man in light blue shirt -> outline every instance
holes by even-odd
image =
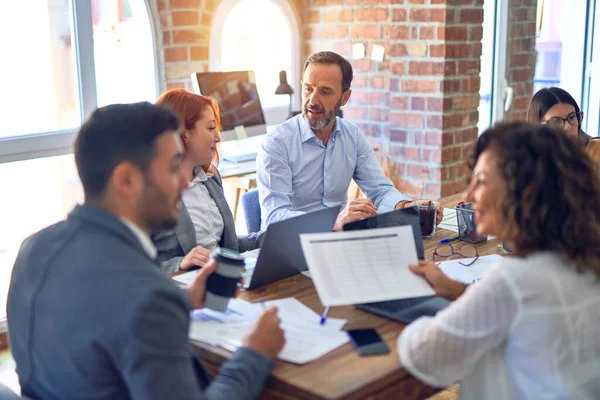
[[[353,76],[351,64],[338,54],[331,52],[320,52],[312,55],[305,63],[302,86],[302,114],[290,119],[268,134],[257,158],[258,184],[263,229],[271,223],[328,207],[345,204],[336,222],[334,229],[339,231],[344,223],[372,216],[380,212],[387,212],[412,204],[410,197],[397,191],[386,177],[363,132],[354,124],[336,116],[341,107],[347,103],[351,94],[350,86]],[[347,191],[352,178],[366,195],[368,199],[358,199],[347,202]]]

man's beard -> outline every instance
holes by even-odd
[[[142,210],[142,217],[152,233],[175,228],[178,222],[178,216],[173,218],[170,214],[171,209],[168,196],[158,188],[151,178],[147,177],[145,184],[144,193],[140,202],[139,209]],[[178,202],[181,201],[181,193],[178,198]]]
[[[303,108],[302,114],[305,120],[309,125],[312,130],[320,130],[324,128],[330,124],[335,118],[341,108],[342,98],[340,97],[333,110],[328,111],[324,113],[325,109],[322,107],[317,105],[313,106],[307,105]],[[308,115],[308,111],[314,111],[323,113],[323,117],[312,123]]]

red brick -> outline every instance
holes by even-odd
[[[412,97],[411,100],[411,110],[416,111],[424,111],[425,109],[425,98],[421,97]]]
[[[313,28],[305,27],[304,30],[304,39],[307,40],[312,40],[314,37],[314,32]]]
[[[434,93],[439,91],[440,85],[440,81],[434,80],[418,79],[420,80],[403,80],[401,84],[402,90],[403,92],[420,93]]]
[[[424,124],[424,118],[422,114],[416,113],[390,113],[390,123],[398,127],[407,128],[423,128]]]
[[[191,52],[191,60],[196,61],[210,60],[209,59],[209,50],[208,46],[194,46],[190,48]]]
[[[388,121],[390,112],[389,109],[385,108],[370,108],[369,111],[369,116],[371,120],[378,121]]]
[[[208,41],[208,33],[198,30],[185,29],[183,30],[176,30],[172,32],[173,40],[173,44],[188,44],[206,42]]]
[[[356,15],[357,20],[361,22],[377,22],[386,21],[388,18],[388,10],[381,8],[370,8],[368,9],[361,9],[357,10]]]
[[[455,41],[466,42],[468,34],[467,36],[468,31],[466,26],[448,26],[444,27],[438,27],[438,39],[444,39],[447,41]]]
[[[356,39],[381,39],[381,25],[354,25],[350,27],[350,34],[351,38]]]
[[[392,21],[396,22],[397,21],[406,21],[407,19],[407,14],[406,9],[393,9],[392,14]]]
[[[163,31],[163,46],[166,46],[171,44],[171,32],[169,31]]]
[[[362,88],[367,86],[367,80],[365,76],[354,76],[352,83],[352,88]]]
[[[384,5],[388,5],[393,4],[392,1],[393,0],[363,0],[363,5],[375,5],[379,6]]]
[[[367,115],[367,108],[365,107],[351,107],[347,106],[343,108],[344,117],[350,120],[361,120],[366,119]]]
[[[421,156],[420,149],[418,148],[410,147],[406,147],[404,153],[407,160],[419,161],[421,160]]]
[[[431,170],[429,167],[417,165],[408,165],[407,171],[407,175],[411,178],[415,179],[426,180],[430,179],[431,175]],[[426,161],[425,157],[424,156],[424,161]]]
[[[442,111],[443,109],[443,100],[439,98],[427,98],[426,101],[427,106],[426,107],[427,111]]]
[[[429,50],[431,58],[432,57],[444,57],[445,51],[445,45],[441,44],[435,44],[429,46]]]
[[[172,13],[173,24],[176,26],[180,26],[197,25],[199,22],[199,13],[195,11],[176,11]]]
[[[428,115],[427,118],[427,128],[432,129],[440,129],[443,127],[442,120],[442,116],[438,115]]]
[[[326,23],[339,22],[351,22],[354,17],[354,13],[352,9],[348,10],[328,11],[323,11],[322,18],[322,22]]]
[[[409,27],[402,25],[397,26],[392,25],[392,26],[385,26],[384,37],[387,39],[398,40],[409,39]]]
[[[212,21],[213,18],[211,14],[205,13],[203,13],[201,19],[201,25],[207,27],[211,25]]]
[[[409,61],[409,75],[438,75],[440,76],[444,74],[445,63],[440,61],[441,62],[419,61]]]
[[[196,8],[196,9],[201,7],[201,0],[169,0],[170,5],[172,9],[183,8]]]
[[[434,27],[428,26],[421,26],[419,29],[419,38],[423,40],[430,40],[435,39],[435,31]]]
[[[446,18],[446,9],[428,8],[420,8],[416,9],[410,9],[410,20],[414,22],[445,22]]]
[[[399,57],[406,56],[408,53],[407,49],[405,44],[393,44],[390,50],[389,55],[393,57]]]
[[[167,62],[188,61],[188,51],[186,47],[177,47],[175,48],[167,48],[164,50],[165,60]]]
[[[468,60],[464,61],[458,61],[458,71],[459,75],[470,75],[479,74],[480,70],[480,60]]]
[[[320,12],[318,11],[308,11],[307,16],[307,22],[310,23],[318,23],[321,21]]]
[[[325,27],[319,28],[318,35],[319,39],[340,39],[348,37],[348,31],[346,25],[339,25],[337,26],[329,27]]]
[[[395,128],[386,127],[384,134],[390,141],[395,142],[406,142],[407,134],[408,133],[404,130],[395,129]]]
[[[382,76],[374,76],[376,77],[372,77],[370,81],[370,86],[371,88],[380,89],[384,89],[385,87],[385,78]]]
[[[178,89],[185,89],[186,87],[184,82],[168,82],[167,85],[167,90]]]
[[[408,102],[409,98],[405,96],[394,96],[390,98],[390,108],[393,110],[407,110],[408,108]]]
[[[477,23],[481,24],[483,21],[483,8],[475,8],[471,9],[460,9],[460,23]]]
[[[398,75],[404,75],[405,71],[405,63],[401,62],[392,62],[390,65],[390,70],[393,74]]]

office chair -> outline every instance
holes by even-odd
[[[259,232],[261,228],[261,211],[259,201],[258,193],[258,189],[248,191],[242,197],[242,204],[245,216],[246,225],[247,227],[248,233]]]

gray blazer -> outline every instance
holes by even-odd
[[[180,207],[179,222],[174,229],[162,231],[151,236],[158,251],[158,258],[165,272],[170,273],[178,271],[182,259],[187,254],[197,245],[195,229],[188,211],[182,201]],[[224,196],[221,178],[218,173],[208,179],[204,183],[210,195],[217,205],[224,222],[224,230],[218,246],[242,252],[259,248],[262,232],[254,233],[244,236],[237,236],[233,216]]]
[[[23,242],[13,269],[7,307],[10,340],[23,395],[38,399],[158,399],[251,399],[257,397],[272,367],[272,361],[251,349],[241,348],[223,366],[211,384],[204,370],[190,352],[188,338],[190,302],[187,294],[174,283],[147,254],[131,231],[113,215],[90,205],[75,207],[66,220],[46,228]]]

